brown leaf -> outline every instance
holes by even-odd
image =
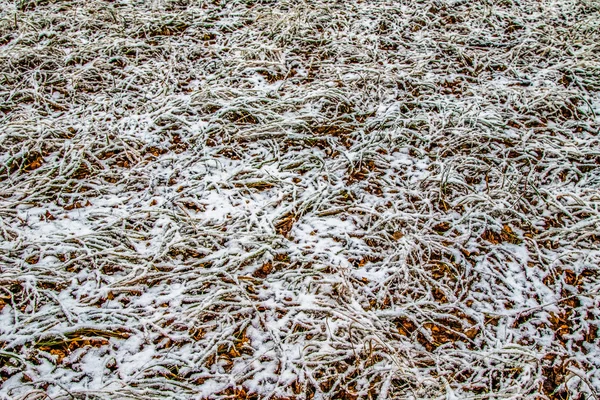
[[[292,212],[288,212],[278,220],[275,224],[275,228],[277,233],[287,238],[289,233],[292,229],[293,225],[297,220],[296,214]]]
[[[451,227],[450,223],[446,222],[442,222],[437,224],[432,227],[434,231],[435,231],[438,233],[443,233],[448,231]]]
[[[269,261],[265,263],[260,267],[260,268],[255,271],[252,275],[259,278],[265,278],[273,271],[273,267],[272,263]]]
[[[487,241],[495,245],[506,242],[513,244],[521,244],[522,240],[513,232],[511,227],[505,224],[499,233],[491,230],[487,230],[482,234],[482,238]]]
[[[393,233],[392,238],[397,241],[401,239],[405,235],[402,232],[398,231],[397,231]]]

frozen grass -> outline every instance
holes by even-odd
[[[0,397],[7,399],[338,399],[595,398],[600,391],[599,353],[600,223],[600,4],[596,1],[188,1],[0,0]]]

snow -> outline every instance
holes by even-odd
[[[600,121],[598,6],[570,0],[478,3],[457,0],[310,2],[219,1],[25,1],[0,2],[0,398],[205,399],[236,398],[307,399],[366,398],[388,399],[537,398],[597,396],[600,391],[599,355]]]

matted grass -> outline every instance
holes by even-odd
[[[100,1],[0,0],[0,397],[7,399],[454,399],[479,398],[584,399],[597,397],[600,390],[599,312],[600,212],[600,3],[591,0],[519,1]]]

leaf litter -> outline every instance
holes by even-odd
[[[599,4],[586,0],[465,2],[461,0],[375,1],[138,1],[21,0],[0,2],[0,394],[5,399],[208,399],[513,398],[580,399],[597,397],[600,390],[599,364],[600,126]]]

